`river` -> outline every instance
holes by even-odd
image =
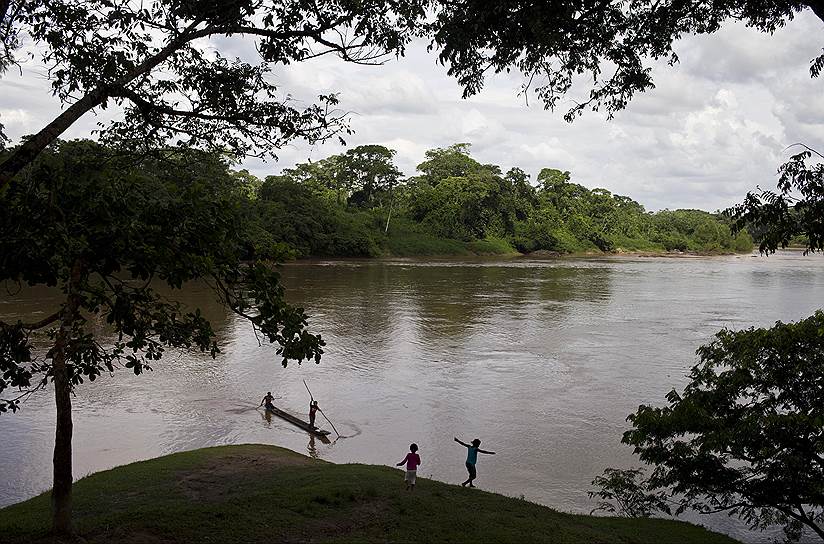
[[[463,481],[465,450],[452,440],[481,438],[483,447],[498,454],[479,458],[477,486],[538,502],[568,512],[589,512],[593,505],[586,495],[592,479],[606,467],[638,466],[638,461],[620,441],[627,415],[641,403],[663,403],[667,391],[684,385],[697,348],[721,328],[742,328],[807,317],[824,303],[824,257],[785,252],[765,258],[756,254],[722,257],[619,257],[535,260],[531,259],[319,261],[290,264],[281,269],[290,301],[307,308],[312,330],[321,333],[328,344],[322,362],[281,367],[273,346],[259,347],[250,325],[220,309],[205,286],[189,284],[180,296],[187,304],[201,307],[219,334],[221,353],[215,361],[201,354],[171,353],[151,373],[137,377],[124,370],[79,387],[74,402],[76,477],[136,460],[203,446],[252,442],[276,444],[331,461],[394,464],[403,458],[410,442],[418,442],[423,463],[418,474],[449,482]],[[49,488],[54,411],[50,392],[28,399],[20,413],[0,415],[0,506],[23,500]],[[325,445],[279,419],[268,420],[255,407],[267,390],[279,397],[274,404],[301,414],[309,404],[304,379],[343,437]],[[0,319],[40,315],[55,307],[60,293],[37,289],[0,293]],[[753,542],[763,538],[722,516],[697,520],[710,527]]]

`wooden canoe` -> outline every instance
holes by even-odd
[[[265,407],[266,411],[273,414],[314,435],[324,437],[330,434],[330,431],[314,428],[308,423],[289,413],[272,406],[273,407]]]

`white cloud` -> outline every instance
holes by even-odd
[[[562,143],[556,136],[546,141],[539,142],[534,144],[524,143],[519,146],[521,157],[525,154],[530,157],[535,164],[541,163],[560,170],[574,170],[577,159],[569,152],[564,147]],[[537,176],[538,171],[531,173],[535,176]]]
[[[6,127],[6,129],[11,131],[20,130],[19,126],[24,129],[31,124],[30,116],[28,111],[23,109],[0,109],[0,121],[2,121]]]

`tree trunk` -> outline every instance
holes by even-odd
[[[812,529],[818,536],[820,538],[824,541],[824,529],[811,521],[806,523],[806,525]]]
[[[62,313],[61,325],[56,337],[52,355],[53,373],[53,380],[55,388],[56,422],[55,443],[53,457],[53,486],[52,493],[53,531],[57,534],[71,534],[71,506],[72,468],[72,441],[73,427],[71,411],[71,383],[66,358],[73,326],[79,315],[80,298],[78,290],[82,275],[82,264],[80,260],[76,260],[72,268],[69,280],[67,301]]]
[[[388,230],[392,213],[392,210],[394,198],[394,192],[392,192],[390,196],[389,211],[385,228],[385,234],[388,234]]]
[[[62,133],[84,114],[100,104],[107,95],[102,87],[98,87],[73,104],[40,131],[17,147],[6,160],[0,163],[0,190],[9,183],[13,177],[21,171],[26,165],[30,164],[39,153],[58,138]]]

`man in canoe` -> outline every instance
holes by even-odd
[[[263,406],[265,405],[266,410],[274,411],[274,406],[272,402],[274,398],[271,393],[272,392],[267,392],[267,393],[262,400],[259,406]]]
[[[318,403],[315,399],[310,402],[309,413],[309,423],[311,427],[316,428],[315,423],[316,413],[319,409]]]
[[[472,482],[477,477],[476,467],[477,457],[477,453],[490,454],[494,456],[495,452],[482,450],[479,447],[481,441],[477,438],[472,441],[471,445],[463,442],[456,437],[454,437],[454,441],[466,447],[468,450],[466,462],[466,467],[469,475],[468,479],[461,484],[463,486],[469,485],[469,487],[475,487]]]

